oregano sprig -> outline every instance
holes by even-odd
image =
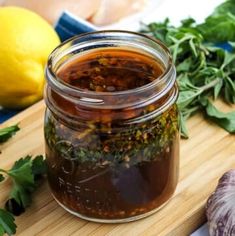
[[[230,133],[235,133],[235,118],[234,113],[224,113],[216,108],[211,101],[213,99],[222,98],[227,104],[235,104],[235,23],[235,1],[229,0],[216,8],[212,14],[208,16],[203,24],[196,24],[195,20],[191,18],[183,20],[179,27],[172,26],[168,18],[164,22],[158,23],[152,23],[146,26],[143,31],[144,32],[164,42],[171,51],[177,72],[177,79],[179,87],[179,97],[177,102],[180,110],[181,132],[183,137],[188,138],[188,132],[185,122],[190,116],[199,111],[205,112],[206,117]]]

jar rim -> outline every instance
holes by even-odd
[[[103,104],[104,99],[110,97],[128,96],[134,94],[144,93],[158,86],[163,88],[158,92],[154,96],[156,100],[163,96],[174,86],[175,82],[176,76],[171,76],[171,74],[175,74],[175,69],[173,63],[172,57],[168,49],[161,41],[140,33],[128,31],[120,30],[105,30],[101,31],[97,31],[81,34],[73,37],[65,41],[55,48],[49,56],[47,65],[46,70],[46,76],[48,84],[54,89],[62,94],[66,97],[75,98],[80,98],[80,101],[87,103],[93,103],[94,105]],[[106,36],[113,35],[117,37],[121,34],[124,36],[131,36],[136,37],[140,40],[146,40],[147,44],[153,43],[152,44],[159,47],[164,53],[167,59],[166,66],[162,74],[151,82],[139,87],[125,90],[121,91],[107,92],[99,92],[77,88],[70,85],[64,82],[58,77],[54,68],[53,61],[59,56],[66,55],[66,53],[62,48],[69,49],[65,46],[70,46],[71,48],[71,43],[77,40],[83,40],[87,38],[95,35]],[[151,47],[152,50],[158,51],[158,49]],[[160,86],[167,82],[167,86]],[[169,76],[170,77],[170,81],[166,81]],[[74,44],[72,46],[78,46],[78,44]],[[84,44],[89,42],[87,40]]]

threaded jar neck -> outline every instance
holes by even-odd
[[[130,109],[137,109],[145,107],[162,99],[165,99],[162,105],[158,108],[158,112],[165,110],[174,103],[179,92],[175,86],[176,75],[175,68],[173,64],[171,56],[168,50],[161,42],[141,34],[125,31],[100,31],[85,34],[75,37],[63,43],[52,52],[49,58],[46,71],[47,86],[45,99],[49,108],[54,112],[65,113],[64,110],[55,103],[52,93],[55,93],[67,101],[82,109],[92,109],[96,110],[103,109],[113,110]],[[159,77],[148,83],[142,86],[127,90],[110,92],[100,92],[87,90],[71,86],[71,85],[64,82],[58,75],[58,71],[69,62],[70,62],[95,50],[105,50],[107,49],[124,50],[136,52],[154,59],[156,62],[161,64],[163,68],[163,72]]]

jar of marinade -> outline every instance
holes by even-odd
[[[45,92],[46,109],[44,130],[45,138],[46,161],[48,168],[48,180],[53,196],[60,205],[72,214],[87,220],[110,223],[131,221],[139,219],[154,213],[170,199],[177,185],[179,165],[179,136],[178,113],[176,102],[178,93],[175,68],[168,50],[162,43],[140,34],[122,31],[101,31],[82,35],[71,39],[62,44],[53,51],[49,58],[46,72],[47,84]]]

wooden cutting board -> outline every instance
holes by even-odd
[[[169,204],[153,215],[149,217],[135,222],[122,224],[105,224],[93,223],[82,220],[71,215],[64,210],[53,200],[46,182],[38,189],[34,196],[32,206],[23,214],[16,218],[17,230],[17,235],[24,235],[28,236],[39,235],[48,236],[55,235],[59,236],[74,235],[87,236],[85,235],[134,236],[138,235],[173,236],[185,236],[190,234],[206,220],[205,215],[205,204],[208,197],[215,188],[218,180],[225,171],[235,167],[235,135],[230,135],[220,128],[212,124],[205,121],[200,115],[196,115],[189,120],[188,125],[190,133],[190,139],[181,141],[181,151],[180,180],[175,193]],[[33,106],[4,123],[1,127],[14,124],[19,122],[21,129],[12,139],[0,147],[0,164],[1,168],[9,168],[13,165],[14,161],[28,154],[44,154],[43,126],[43,119],[45,107],[42,101]],[[8,196],[9,189],[11,182],[8,180],[0,184],[1,193],[0,196],[0,206],[3,206]],[[230,110],[235,110],[235,106],[227,107],[221,101],[216,105],[226,111]]]

